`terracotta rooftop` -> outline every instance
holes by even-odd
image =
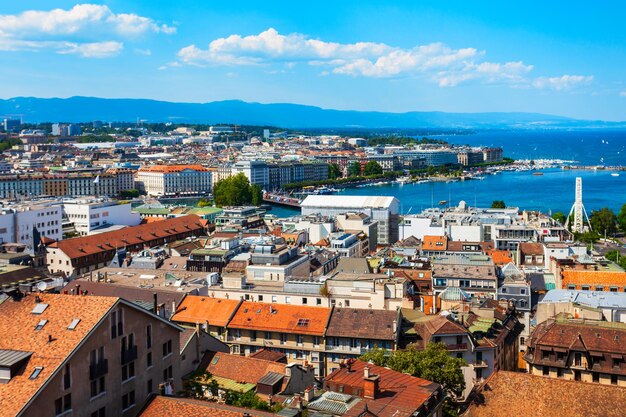
[[[209,171],[209,169],[201,165],[193,164],[195,165],[154,165],[146,167],[141,167],[138,172],[146,172],[169,173],[173,173],[180,172],[185,170],[202,171]]]
[[[528,242],[520,242],[520,252],[525,255],[544,255],[544,248],[542,243]]]
[[[267,349],[262,349],[250,354],[250,358],[260,359],[275,362],[287,362],[286,354],[281,352]]]
[[[513,372],[499,371],[489,380],[482,391],[463,416],[468,417],[506,417],[513,416],[536,417],[559,416],[612,417],[623,417],[626,400],[626,388],[606,385],[572,381]]]
[[[427,236],[429,235],[423,237],[422,250],[437,251],[443,251],[447,250],[448,241],[446,236]]]
[[[142,411],[138,416],[145,417],[162,417],[166,416],[189,417],[203,417],[207,416],[218,417],[241,417],[245,414],[255,417],[272,417],[274,414],[267,412],[219,404],[212,402],[180,398],[156,396],[152,400]]]
[[[71,258],[78,258],[103,252],[111,251],[128,246],[137,245],[175,235],[195,231],[200,232],[204,230],[199,217],[194,215],[190,215],[164,220],[154,223],[141,224],[137,226],[129,227],[119,230],[88,236],[66,239],[49,245],[48,248],[58,248]]]
[[[379,340],[395,340],[394,323],[398,318],[397,311],[346,308],[334,308],[328,325],[327,336],[331,336],[357,338],[373,338]]]
[[[39,305],[35,301],[35,295],[28,295],[20,301],[7,300],[0,305],[0,350],[12,350],[33,352],[22,372],[12,378],[8,383],[0,384],[0,416],[13,416],[18,414],[62,365],[68,357],[115,305],[119,299],[112,297],[86,297],[57,294],[41,294]],[[34,306],[48,304],[41,314],[32,313]],[[36,378],[29,378],[36,366],[44,368]],[[81,319],[78,324],[72,331],[67,328],[74,319]],[[34,330],[43,319],[48,321],[41,330]],[[49,343],[49,334],[54,339]]]
[[[626,287],[626,272],[614,271],[577,270],[566,270],[562,272],[562,282],[563,288],[567,288],[567,284],[578,285],[598,285],[613,286]]]
[[[245,329],[253,330],[316,335],[322,336],[323,335],[331,313],[331,308],[317,307],[297,306],[281,304],[280,305],[255,302],[244,301],[239,307],[237,311],[228,325],[228,328]]]
[[[434,395],[441,395],[438,401],[442,399],[439,385],[430,381],[357,360],[351,362],[350,369],[344,367],[336,370],[326,377],[325,386],[328,390],[339,392],[339,387],[343,387],[343,393],[357,396],[364,399],[353,406],[344,416],[360,416],[366,406],[370,413],[379,417],[392,417],[410,416],[421,407]],[[369,369],[370,375],[379,377],[379,396],[375,399],[363,398],[364,386],[364,370],[367,365]]]
[[[502,250],[488,250],[487,255],[491,257],[495,265],[505,265],[513,261],[513,259],[511,255],[508,251]]]
[[[218,352],[212,357],[206,370],[212,375],[217,377],[229,379],[241,383],[250,383],[255,384],[269,372],[285,375],[286,364],[265,360]]]
[[[234,300],[213,298],[206,296],[187,295],[180,304],[171,320],[176,322],[187,323],[204,323],[208,321],[210,326],[225,327],[237,309],[240,302],[239,300]]]

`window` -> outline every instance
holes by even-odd
[[[111,313],[111,338],[114,339],[118,336],[121,336],[123,333],[123,310],[118,310]]]
[[[92,397],[94,397],[104,392],[105,392],[105,378],[103,375],[101,378],[95,379],[90,382],[91,396]]]
[[[147,355],[147,367],[149,368],[153,365],[152,352],[148,352]]]
[[[618,376],[614,374],[612,374],[611,377],[611,384],[613,385],[617,385],[618,381]]]
[[[261,302],[263,301],[263,295],[258,295],[258,301]]]
[[[460,336],[460,335],[456,337],[456,344],[459,345],[463,344],[463,336]]]
[[[582,354],[580,353],[575,353],[574,356],[574,365],[577,366],[582,366]]]
[[[314,340],[313,341],[314,347],[319,347],[320,341],[320,337],[318,336],[314,336]]]
[[[563,376],[562,370],[561,368],[557,368],[557,376],[558,378],[562,378]]]
[[[165,357],[171,354],[172,354],[172,341],[170,340],[165,343],[163,343],[163,357]]]
[[[543,375],[545,376],[549,376],[549,372],[550,368],[546,366],[544,366],[543,369]]]
[[[255,340],[256,342],[257,336],[256,331],[251,331],[250,334],[250,340],[254,342]]]
[[[595,289],[597,291],[604,291],[604,287],[602,286],[596,286]]]
[[[305,297],[302,298],[302,303],[303,305],[307,305],[308,303],[308,299]]]
[[[296,340],[297,344],[301,346],[302,344],[303,346],[303,343],[304,339],[302,335],[296,335]]]
[[[147,393],[148,395],[152,393],[153,391],[153,386],[152,379],[151,379],[147,381]]]
[[[287,334],[283,333],[281,333],[280,336],[280,344],[286,344],[287,340]]]
[[[146,345],[147,349],[150,349],[152,346],[152,326],[150,325],[149,324],[146,328]]]
[[[456,356],[458,359],[462,359],[463,358],[463,354],[462,352],[458,352],[457,351]]]
[[[580,288],[584,291],[588,291],[590,290],[590,286],[588,285],[584,285]]]
[[[316,298],[316,305],[321,305],[322,303],[322,299],[320,298]]]
[[[69,363],[65,365],[63,376],[63,385],[64,389],[69,389],[71,385],[71,367]]]
[[[106,409],[107,408],[103,407],[99,409],[98,410],[91,413],[91,417],[105,417],[106,415]]]
[[[344,299],[344,306],[346,307],[350,307],[350,301],[346,299],[345,301]]]
[[[123,395],[122,400],[122,409],[125,410],[135,405],[135,391],[133,390]]]
[[[435,336],[433,340],[434,342],[435,343],[440,343],[441,341],[441,337],[437,336],[436,337]]]
[[[525,346],[525,339],[524,337],[520,337],[520,345]]]
[[[170,366],[163,370],[163,381],[173,378],[173,375],[172,366]]]
[[[122,366],[122,381],[125,381],[135,376],[135,371],[134,360],[133,362],[129,362],[128,364]]]
[[[600,381],[600,377],[598,372],[593,372],[592,375],[592,381],[595,383],[599,383]]]
[[[521,288],[520,290],[520,294],[524,295],[526,294],[526,290],[525,288]]]
[[[617,292],[618,290],[618,288],[614,286],[613,286],[611,287],[610,288],[610,292]]]
[[[71,410],[72,406],[71,405],[71,394],[68,394],[64,396],[55,400],[55,415],[60,415],[67,412]]]
[[[35,367],[30,376],[29,379],[36,379],[43,369],[43,367]]]
[[[286,304],[290,304],[291,302],[291,298],[290,296],[286,296],[285,298],[285,302]]]
[[[277,296],[273,295],[271,299],[271,300],[273,303],[277,302]]]
[[[265,332],[264,339],[267,340],[271,340],[272,336],[272,333],[270,332]]]
[[[542,358],[542,360],[549,360],[550,358],[550,351],[545,350],[541,350]]]

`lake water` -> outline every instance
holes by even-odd
[[[504,200],[508,206],[517,206],[521,209],[536,210],[568,213],[573,203],[575,195],[575,177],[583,177],[583,202],[588,213],[595,209],[607,207],[617,212],[626,201],[626,171],[622,171],[618,177],[611,176],[609,171],[551,169],[543,171],[544,175],[536,176],[529,172],[506,172],[495,175],[489,175],[482,181],[475,180],[446,183],[435,182],[420,184],[394,184],[344,189],[339,193],[345,195],[365,195],[394,196],[400,200],[403,213],[415,213],[445,200],[450,205],[457,205],[462,200],[472,206],[489,207],[493,200]],[[626,165],[626,131],[596,130],[568,131],[487,131],[470,135],[440,136],[452,143],[503,147],[504,155],[517,159],[553,159],[574,160],[583,165]],[[282,217],[297,214],[298,210],[276,207],[270,213]]]

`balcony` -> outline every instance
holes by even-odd
[[[105,375],[108,373],[108,360],[103,358],[100,362],[93,364],[92,363],[89,367],[89,376],[90,380],[93,380]]]
[[[467,350],[467,343],[463,343],[459,344],[449,344],[447,345],[447,349],[451,351],[462,351]]]
[[[124,365],[128,363],[137,359],[138,355],[138,350],[136,345],[128,347],[126,350],[123,350],[121,356],[121,361],[122,365]]]
[[[487,362],[483,360],[477,360],[472,364],[474,368],[487,368],[488,366]]]

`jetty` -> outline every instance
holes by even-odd
[[[265,193],[263,196],[263,200],[268,203],[296,208],[300,208],[300,205],[302,201],[301,199],[292,197],[290,196],[273,193]]]

